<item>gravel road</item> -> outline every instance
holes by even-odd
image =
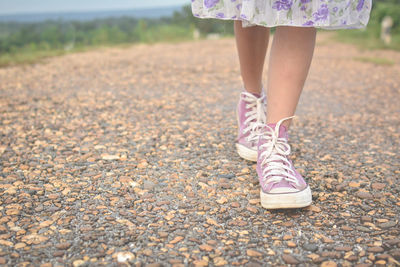
[[[128,47],[106,48],[47,59],[36,65],[12,66],[0,70],[0,265],[11,266],[263,266],[296,264],[300,266],[400,266],[400,52],[361,50],[354,46],[331,41],[329,34],[321,33],[318,38],[314,61],[290,133],[295,165],[307,180],[313,191],[313,205],[305,209],[268,211],[260,207],[259,188],[254,164],[241,159],[236,153],[234,145],[236,130],[235,108],[241,88],[237,56],[233,39],[205,40],[172,44],[137,45]],[[389,64],[379,63],[379,58],[385,58]]]

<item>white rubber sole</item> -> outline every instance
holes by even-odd
[[[312,197],[311,190],[309,186],[301,191],[293,193],[264,193],[261,189],[260,191],[261,206],[268,209],[275,209],[298,208],[302,208],[311,205],[312,201]]]
[[[241,157],[247,160],[256,162],[258,154],[257,155],[257,150],[250,149],[247,147],[238,143],[236,143],[236,146],[237,152],[239,155]]]

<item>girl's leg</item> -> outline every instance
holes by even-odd
[[[269,28],[257,26],[242,28],[242,21],[235,21],[234,26],[236,41],[239,57],[241,73],[245,89],[250,93],[259,94],[261,93],[262,83],[262,76],[265,58],[269,40]]]
[[[271,50],[268,73],[268,84],[267,97],[268,101],[267,110],[267,123],[276,123],[283,118],[292,116],[295,112],[309,69],[313,55],[315,43],[316,32],[315,28],[279,26],[276,30]],[[287,127],[289,127],[291,120],[287,120],[282,123]]]
[[[267,109],[267,123],[272,123],[264,128],[266,135],[261,135],[258,144],[258,155],[257,170],[260,181],[261,189],[260,193],[261,205],[265,208],[269,209],[286,208],[295,208],[306,207],[312,203],[312,194],[310,188],[300,173],[297,172],[289,158],[290,148],[288,141],[287,128],[290,123],[289,117],[293,116],[310,66],[313,54],[315,43],[316,30],[314,28],[288,27],[281,26],[277,28],[271,50],[269,66],[267,97],[268,102]],[[287,127],[280,127],[283,125]]]

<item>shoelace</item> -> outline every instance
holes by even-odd
[[[245,135],[248,131],[249,134],[246,138],[248,142],[253,142],[258,141],[259,137],[256,130],[260,124],[266,124],[266,111],[264,103],[265,95],[264,95],[259,98],[250,93],[244,92],[241,94],[241,98],[246,102],[246,109],[251,109],[245,113],[246,120],[243,122],[248,126],[242,130]]]
[[[293,118],[295,116],[289,117],[280,120],[276,125],[274,130],[269,126],[265,124],[263,126],[267,128],[267,129],[257,134],[263,139],[267,142],[260,146],[259,151],[262,151],[260,155],[262,160],[261,165],[263,182],[266,184],[271,183],[275,184],[281,182],[283,178],[290,183],[293,183],[298,186],[300,185],[297,179],[289,161],[286,157],[290,154],[291,150],[290,146],[285,138],[279,137],[279,129],[282,122],[289,119]]]

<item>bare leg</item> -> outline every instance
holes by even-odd
[[[267,123],[277,123],[280,119],[294,115],[309,69],[312,60],[315,43],[316,31],[314,28],[279,26],[276,30],[271,50],[268,73],[268,83],[267,98],[268,102],[267,109]],[[287,120],[282,124],[289,128],[291,120]]]
[[[241,73],[245,89],[251,93],[260,94],[262,86],[262,76],[266,53],[269,40],[269,28],[258,26],[249,27],[243,28],[241,21],[235,21],[234,26],[236,41],[239,57]]]

